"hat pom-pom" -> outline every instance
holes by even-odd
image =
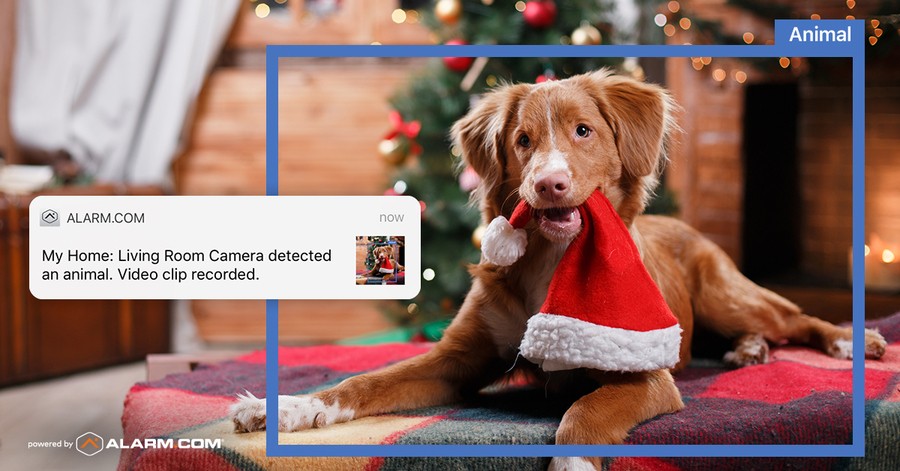
[[[524,229],[515,229],[507,219],[502,216],[497,216],[489,225],[485,231],[482,240],[482,253],[486,261],[497,265],[508,266],[512,264],[520,258],[524,254],[527,243],[527,236]]]

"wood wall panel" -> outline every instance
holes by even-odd
[[[377,145],[390,127],[387,117],[390,110],[388,99],[423,64],[421,60],[300,60],[283,62],[279,90],[279,159],[280,193],[288,195],[379,195],[387,188],[391,170],[377,154]],[[188,147],[176,164],[177,186],[179,194],[220,195],[252,195],[265,193],[265,71],[257,69],[222,68],[214,71],[202,93]],[[280,304],[281,340],[294,343],[330,341],[391,328],[375,303],[363,301],[285,301]],[[264,340],[265,324],[264,303],[252,301],[193,301],[192,307],[201,337],[206,341],[218,343],[260,343]]]
[[[293,344],[329,342],[392,328],[392,324],[381,314],[376,303],[372,301],[279,301],[279,342]],[[200,335],[205,341],[220,344],[262,344],[265,339],[265,303],[261,301],[244,301],[207,300],[193,302],[192,307]]]
[[[389,97],[406,82],[411,73],[421,65],[421,60],[350,63],[344,61],[315,61],[304,65],[302,70],[292,69],[281,72],[279,92],[279,152],[280,190],[282,194],[381,194],[387,186],[390,170],[377,153],[377,144],[388,130]],[[179,194],[264,194],[265,178],[265,74],[262,70],[222,69],[214,72],[202,94],[189,144],[177,164],[177,185]]]

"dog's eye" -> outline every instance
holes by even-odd
[[[531,143],[529,138],[527,134],[522,134],[518,139],[517,144],[518,142],[518,145],[525,148],[529,148]]]
[[[591,133],[591,129],[586,126],[587,125],[579,124],[576,129],[576,132],[577,136],[584,138],[588,137]]]

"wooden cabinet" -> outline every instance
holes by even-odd
[[[28,205],[34,196],[18,196],[0,195],[0,386],[131,361],[142,360],[148,353],[166,353],[169,348],[169,301],[153,300],[37,300],[28,289]],[[157,188],[120,188],[100,186],[56,190],[51,194],[89,194],[102,195],[125,194],[162,194]]]

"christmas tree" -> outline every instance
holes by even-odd
[[[395,110],[391,117],[394,127],[378,148],[385,160],[396,167],[392,187],[385,194],[404,194],[416,197],[422,204],[422,255],[423,283],[420,295],[408,302],[398,303],[388,309],[389,316],[399,324],[417,326],[436,319],[446,319],[454,315],[471,283],[466,265],[479,262],[480,234],[480,216],[476,207],[469,203],[469,192],[477,185],[478,177],[471,169],[459,169],[459,149],[451,149],[447,133],[454,122],[464,115],[480,94],[503,83],[532,82],[564,78],[607,66],[639,77],[643,73],[633,62],[624,68],[622,58],[481,58],[449,57],[433,60],[394,97],[391,103]],[[612,0],[524,1],[500,0],[439,0],[418,13],[423,23],[431,29],[437,42],[444,44],[608,44],[622,34],[606,21],[613,7]]]

